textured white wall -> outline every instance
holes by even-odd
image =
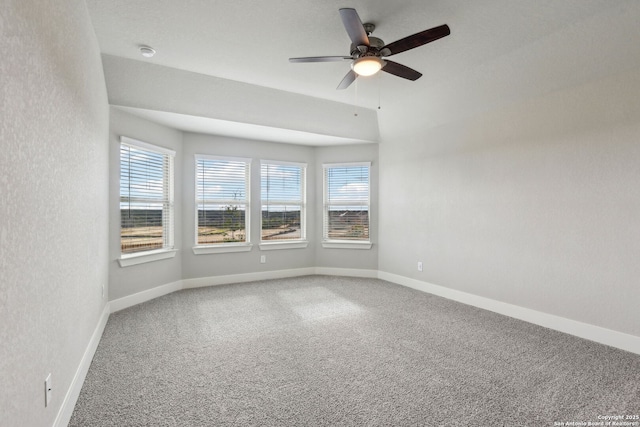
[[[633,70],[543,96],[501,110],[430,129],[420,129],[386,138],[380,145],[381,170],[380,177],[380,270],[622,332],[640,336],[639,286],[640,221],[640,72]],[[416,261],[424,261],[424,273],[417,272]]]
[[[105,305],[102,288],[107,286],[108,163],[107,150],[108,104],[99,50],[84,0],[51,1],[19,0],[3,0],[0,16],[0,142],[2,151],[0,162],[0,425],[5,426],[50,426],[54,421]],[[52,374],[53,398],[50,407],[44,408],[44,380],[48,372]]]

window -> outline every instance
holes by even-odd
[[[156,250],[173,248],[173,165],[176,152],[125,137],[121,137],[120,152],[120,204],[121,226],[121,251],[123,255],[139,253]]]
[[[196,155],[196,208],[197,222],[196,245],[221,246],[248,244],[249,240],[249,191],[250,159],[217,157]]]
[[[369,243],[369,236],[370,163],[351,163],[349,164],[324,164],[324,198],[323,221],[323,236],[324,242],[338,242]]]
[[[261,161],[261,242],[275,242],[300,241],[306,238],[305,222],[306,218],[306,199],[305,195],[306,165],[302,164],[271,161]]]

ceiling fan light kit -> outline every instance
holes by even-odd
[[[339,84],[337,89],[346,89],[360,76],[371,76],[381,70],[408,80],[415,81],[423,75],[419,72],[396,62],[382,59],[423,45],[437,40],[450,34],[450,29],[446,24],[423,31],[385,45],[383,41],[376,37],[370,37],[376,26],[369,23],[363,24],[356,10],[352,8],[341,8],[339,12],[346,31],[352,42],[350,52],[351,56],[331,56],[288,58],[291,63],[312,62],[327,62],[351,60],[351,69]]]
[[[367,57],[361,57],[356,59],[352,62],[351,66],[354,72],[360,76],[371,76],[375,74],[382,69],[385,64],[381,58],[373,56],[369,56]]]

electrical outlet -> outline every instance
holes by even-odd
[[[417,265],[418,271],[422,272],[423,270],[423,264],[420,260]]]
[[[49,373],[45,380],[45,407],[47,407],[51,401],[52,396],[51,373]]]
[[[266,263],[266,255],[261,255],[260,259],[260,263],[262,263],[262,264]]]

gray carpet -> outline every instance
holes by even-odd
[[[639,356],[379,280],[316,276],[185,290],[112,314],[92,363],[69,426],[522,426],[553,426],[555,422],[597,422],[600,416],[640,414],[640,360]]]

